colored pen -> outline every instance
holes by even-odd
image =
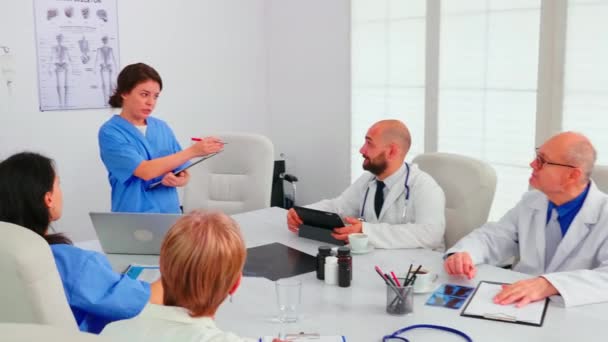
[[[385,273],[384,275],[389,282],[394,286],[396,287],[397,286],[393,279],[390,277],[388,273]]]
[[[392,285],[384,275],[378,266],[374,266],[376,271],[381,277],[385,282],[387,286],[389,286],[395,293],[400,300],[405,301],[405,299],[400,291],[393,285]]]
[[[401,287],[401,285],[398,279],[393,271],[389,272],[391,273],[391,277],[392,276],[394,281],[398,287]]]

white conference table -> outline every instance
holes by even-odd
[[[345,335],[349,342],[381,341],[383,336],[401,328],[415,324],[432,324],[452,327],[467,333],[475,341],[604,341],[603,332],[604,324],[608,324],[608,304],[599,304],[568,308],[563,308],[551,302],[547,310],[543,326],[539,327],[462,317],[459,310],[424,305],[430,294],[417,294],[414,298],[414,313],[403,316],[391,316],[385,312],[386,291],[385,286],[374,270],[374,265],[378,265],[385,271],[393,270],[405,273],[410,263],[419,264],[439,273],[438,284],[447,283],[475,286],[481,280],[504,282],[512,282],[529,276],[500,268],[484,265],[479,266],[476,278],[470,281],[459,277],[450,277],[443,271],[441,253],[420,249],[376,250],[364,255],[353,255],[353,280],[350,288],[327,285],[317,279],[314,272],[297,276],[302,282],[302,304],[299,311],[301,317],[297,323],[281,324],[274,319],[277,309],[274,283],[264,278],[243,278],[241,286],[234,296],[232,302],[225,301],[217,312],[216,319],[221,329],[254,338],[267,335],[275,335],[281,332],[315,332],[324,335]],[[286,210],[279,208],[270,208],[232,216],[240,224],[248,248],[274,242],[278,242],[315,256],[318,246],[325,243],[301,238],[286,229]],[[442,331],[419,329],[405,334],[411,342],[426,341],[464,341],[459,337]],[[109,258],[116,271],[123,271],[129,263],[158,264],[158,256],[126,255],[110,254]]]

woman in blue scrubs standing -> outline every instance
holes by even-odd
[[[49,232],[50,223],[61,218],[63,200],[59,180],[51,159],[38,154],[25,152],[14,155],[0,163],[0,221],[8,222],[24,227],[43,237],[49,244],[61,279],[68,303],[74,315],[80,330],[98,334],[108,323],[136,316],[148,302],[162,304],[162,284],[158,281],[152,284],[132,279],[113,271],[107,259],[103,254],[74,247],[69,239],[61,234],[53,234]]]
[[[162,81],[159,74],[151,67],[142,63],[137,63],[126,66],[118,76],[116,92],[110,97],[109,104],[113,107],[122,109],[120,114],[115,115],[100,128],[98,137],[101,158],[107,169],[112,192],[112,212],[140,212],[181,213],[176,187],[185,186],[189,180],[189,174],[185,170],[174,175],[173,171],[181,168],[193,158],[217,152],[223,150],[223,143],[220,139],[213,137],[204,138],[183,150],[177,141],[172,131],[164,121],[150,116],[153,111],[162,88]],[[161,185],[153,187],[150,185],[160,181]]]

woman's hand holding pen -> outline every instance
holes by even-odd
[[[362,233],[362,221],[356,218],[350,217],[345,217],[344,222],[350,225],[339,228],[334,228],[331,236],[338,240],[347,240],[349,234],[358,233]]]
[[[196,157],[197,156],[203,156],[214,153],[220,152],[224,147],[224,142],[220,139],[216,137],[207,137],[203,138],[192,138],[193,143],[190,149],[192,149]]]

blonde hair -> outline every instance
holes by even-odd
[[[164,305],[185,307],[192,317],[212,316],[220,305],[240,279],[245,261],[246,251],[238,224],[225,214],[218,212],[193,211],[178,220],[168,232],[163,241],[160,254],[160,267],[162,284],[164,289]]]

